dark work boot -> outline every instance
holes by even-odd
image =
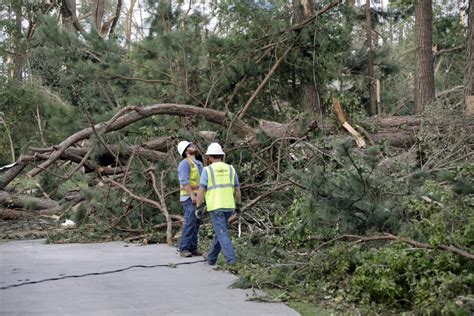
[[[193,254],[188,250],[182,250],[184,251],[180,251],[180,256],[183,257],[192,257]]]
[[[192,251],[191,252],[192,256],[203,256],[203,252],[202,252],[198,250],[194,250]]]

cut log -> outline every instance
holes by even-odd
[[[28,219],[35,216],[39,216],[40,214],[36,212],[18,210],[12,209],[8,209],[0,208],[0,220],[17,220]]]
[[[2,205],[11,208],[19,208],[29,210],[44,210],[55,209],[59,207],[59,202],[49,199],[32,197],[24,195],[13,195],[8,192],[4,191],[0,191],[0,205]]]
[[[416,140],[416,136],[419,130],[423,120],[420,116],[393,116],[384,118],[369,120],[366,125],[371,126],[374,132],[369,133],[375,143],[383,141],[387,141],[390,145],[398,147],[410,147]]]

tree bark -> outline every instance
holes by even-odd
[[[113,17],[109,33],[109,38],[112,37],[115,31],[116,26],[119,19],[122,6],[122,0],[118,0],[117,2],[116,11],[114,17]]]
[[[0,206],[0,220],[22,220],[40,216],[47,216],[54,215],[58,213],[58,209],[52,209],[38,210],[40,211],[35,210],[31,211],[29,210],[27,211],[23,209],[24,210],[16,209],[9,209],[1,208]]]
[[[369,106],[369,115],[377,115],[377,107],[375,79],[374,62],[373,44],[372,35],[372,22],[371,13],[370,0],[366,0],[366,6],[365,10],[366,14],[366,25],[367,43],[368,65],[368,79],[369,101],[370,101]]]
[[[39,216],[40,214],[35,213],[37,212],[32,212],[17,210],[0,208],[0,220],[18,220],[27,219],[35,216]]]
[[[105,0],[92,0],[91,5],[91,13],[94,20],[95,26],[97,31],[101,31],[102,22],[105,11]]]
[[[468,23],[467,46],[465,68],[465,109],[468,114],[474,114],[474,29],[474,0],[469,0],[468,7]]]
[[[435,96],[433,60],[432,45],[432,0],[425,0],[421,1],[416,1],[415,10],[415,26],[416,48],[416,63],[415,86],[415,114],[421,114],[427,105],[434,101]]]
[[[74,33],[80,32],[84,32],[84,30],[81,25],[77,18],[76,11],[76,0],[62,0],[61,3],[61,7],[60,9],[62,21],[63,25],[70,31]]]
[[[5,191],[0,191],[0,204],[12,208],[17,208],[35,210],[39,210],[54,209],[59,207],[59,202],[49,199],[32,197],[23,195],[13,195]]]
[[[125,21],[124,23],[125,27],[125,31],[126,45],[129,50],[131,48],[132,34],[133,11],[133,10],[137,0],[131,0],[130,3],[130,7],[129,7],[125,16]]]
[[[308,67],[307,71],[303,72],[301,77],[300,96],[300,102],[302,111],[312,116],[318,113],[318,93],[314,79],[313,73],[314,71],[313,67]],[[294,0],[294,11],[293,24],[297,25],[305,21],[309,18],[314,15],[313,4],[311,0]],[[306,54],[308,58],[313,57],[309,53],[303,51],[303,54]]]
[[[0,178],[0,189],[4,188],[12,181],[27,167],[29,162],[34,160],[35,158],[32,156],[20,156],[20,157],[16,163],[13,167],[8,169]]]

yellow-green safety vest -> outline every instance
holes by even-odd
[[[222,162],[216,162],[205,168],[205,172],[207,172],[208,180],[207,189],[205,197],[208,212],[218,209],[235,209],[234,188],[235,180],[234,182],[235,170],[232,166]]]
[[[198,194],[197,193],[199,189],[199,181],[200,177],[199,170],[197,166],[192,159],[188,158],[185,159],[188,161],[190,167],[189,184],[194,194]],[[184,190],[184,186],[180,185],[180,195],[183,196],[189,196],[189,194]]]

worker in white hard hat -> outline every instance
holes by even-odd
[[[201,161],[197,160],[195,156],[196,152],[196,149],[193,144],[187,141],[181,141],[178,145],[177,149],[182,159],[178,167],[178,177],[180,185],[180,203],[183,209],[185,219],[179,245],[180,255],[184,257],[198,256],[202,256],[202,252],[199,251],[198,246],[198,238],[199,228],[201,223],[200,219],[196,217],[196,206],[200,175],[203,169],[203,165]]]
[[[211,143],[208,148],[206,154],[209,158],[211,164],[205,168],[201,174],[200,183],[200,187],[197,202],[197,208],[201,207],[205,199],[207,210],[210,214],[211,219],[214,229],[214,239],[207,256],[207,261],[209,265],[215,265],[221,249],[227,264],[231,265],[236,263],[237,257],[233,246],[228,234],[228,221],[233,212],[240,209],[241,201],[241,193],[237,174],[233,166],[223,162],[224,152],[218,143]]]

